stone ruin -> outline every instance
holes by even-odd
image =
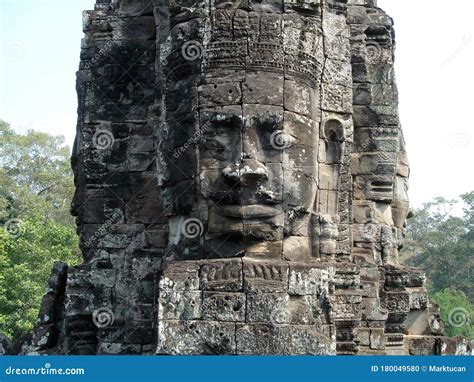
[[[394,32],[392,19],[376,6],[376,0],[111,0],[98,0],[94,11],[84,11],[84,34],[77,83],[79,101],[77,135],[72,161],[77,189],[73,202],[84,263],[75,267],[55,264],[36,329],[15,347],[20,354],[240,354],[390,355],[467,354],[471,347],[465,339],[445,337],[437,307],[428,300],[423,271],[398,264],[409,207],[407,192],[409,168],[398,112],[394,65]]]

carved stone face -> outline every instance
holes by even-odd
[[[285,21],[280,13],[259,14],[237,10],[227,12],[216,11],[214,28],[219,29],[218,39],[223,36],[231,41],[234,47],[246,47],[238,53],[233,50],[226,52],[221,40],[209,43],[204,49],[204,56],[210,51],[200,74],[170,82],[167,97],[167,148],[175,151],[164,158],[168,164],[168,176],[164,185],[164,197],[170,220],[170,244],[185,247],[190,254],[184,258],[205,257],[230,257],[244,254],[266,257],[271,254],[281,258],[285,240],[294,237],[304,241],[306,248],[310,248],[309,238],[311,234],[310,220],[315,211],[318,177],[318,154],[320,115],[319,84],[304,72],[310,66],[315,74],[320,70],[317,57],[323,57],[319,40],[320,24],[313,18],[307,18],[294,14]],[[203,232],[190,244],[184,228],[191,217]],[[315,56],[304,67],[299,62],[300,49]],[[260,26],[252,37],[252,26],[256,23]],[[178,176],[171,167],[185,173],[183,177]],[[238,69],[241,59],[250,64]],[[236,28],[244,23],[250,30]],[[231,61],[237,68],[226,67]],[[240,53],[248,51],[247,57],[242,57]],[[281,58],[282,68],[275,64]],[[276,53],[273,61],[272,48]],[[282,28],[286,21],[288,28]]]
[[[197,216],[204,226],[204,241],[208,251],[215,251],[226,256],[237,254],[262,241],[279,243],[280,248],[284,237],[309,234],[308,221],[315,208],[318,173],[317,159],[319,136],[319,104],[317,91],[302,80],[285,79],[282,74],[262,72],[260,73],[234,74],[235,81],[220,83],[211,83],[199,86],[197,91],[201,108],[199,114],[199,126],[189,150],[177,159],[175,165],[182,167],[187,162],[191,172],[188,192],[181,187],[168,188],[173,201],[187,199],[185,203],[177,203],[171,208],[181,222],[192,216]],[[191,201],[180,193],[195,193]],[[225,254],[216,246],[231,252]],[[174,227],[179,230],[180,222]]]

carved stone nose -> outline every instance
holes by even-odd
[[[265,165],[260,162],[256,160],[250,159],[245,159],[240,163],[238,163],[227,166],[223,171],[223,174],[225,178],[233,182],[237,182],[244,185],[248,185],[267,180],[268,178],[268,171]]]

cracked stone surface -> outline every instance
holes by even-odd
[[[398,264],[409,207],[407,195],[409,168],[399,116],[394,67],[394,22],[371,0],[185,0],[98,0],[94,10],[84,12],[81,60],[76,79],[79,103],[76,141],[72,161],[77,187],[71,211],[76,217],[84,263],[76,267],[56,264],[35,331],[14,347],[2,337],[0,351],[30,354],[464,354],[471,350],[466,340],[445,338],[437,307],[428,300],[423,272]]]

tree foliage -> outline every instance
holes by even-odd
[[[440,306],[441,316],[445,325],[446,331],[449,336],[454,336],[461,335],[474,340],[474,323],[471,321],[474,316],[474,307],[469,302],[466,296],[463,292],[448,288],[433,295],[433,300]]]
[[[15,133],[6,122],[0,121],[0,314],[0,331],[15,338],[30,330],[36,321],[42,296],[45,290],[52,266],[55,261],[64,261],[75,265],[79,260],[80,256],[74,222],[69,213],[70,202],[73,194],[73,177],[69,162],[69,148],[64,145],[64,138],[52,136],[48,134],[30,131],[23,135]]]
[[[440,197],[426,204],[420,209],[415,212],[414,217],[408,222],[407,238],[402,257],[405,264],[423,268],[427,275],[428,281],[428,288],[432,297],[440,306],[443,319],[450,335],[462,334],[472,338],[474,333],[473,325],[474,301],[473,289],[474,237],[474,192],[470,192],[460,196],[459,200],[449,200]],[[465,316],[466,320],[462,326],[453,325],[454,320],[448,318],[456,313],[456,317]]]
[[[73,220],[69,213],[70,203],[74,188],[72,172],[70,166],[70,149],[64,145],[64,136],[52,136],[46,133],[30,131],[23,135],[15,133],[6,122],[0,120],[0,202],[1,212],[0,219],[6,220],[21,215],[41,214],[47,219],[52,219],[69,225]]]

